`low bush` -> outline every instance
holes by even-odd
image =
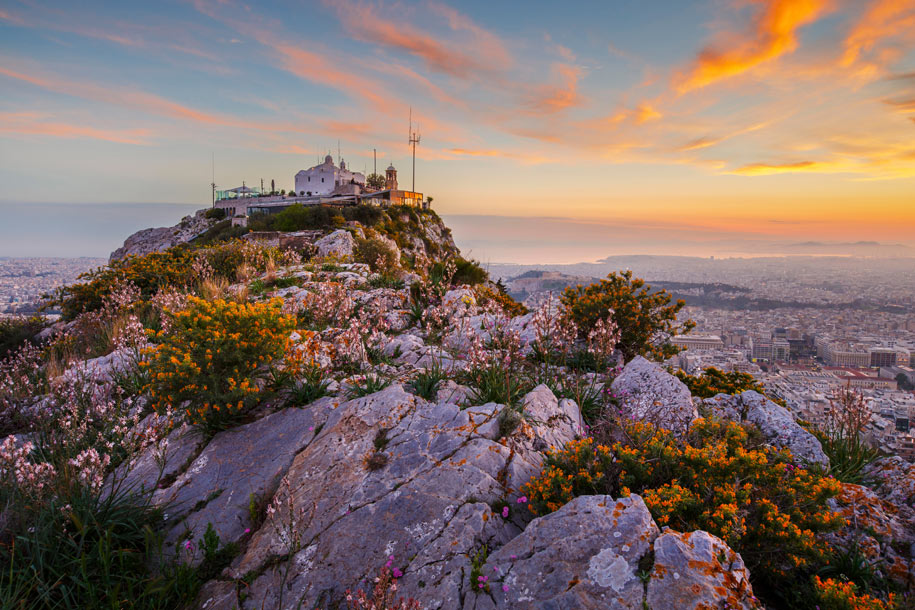
[[[699,398],[711,398],[721,393],[728,394],[738,394],[744,391],[752,390],[764,394],[764,389],[755,379],[752,375],[740,372],[726,372],[713,367],[705,368],[702,374],[697,376],[688,375],[682,370],[675,371],[674,375],[686,384],[692,395]]]
[[[860,592],[858,587],[852,582],[828,578],[822,579],[817,574],[812,579],[818,603],[831,610],[893,610],[901,607],[897,606],[895,597],[892,593],[885,600]]]
[[[19,350],[21,346],[28,342],[34,343],[36,334],[42,330],[48,324],[41,316],[16,316],[0,318],[0,361],[6,359],[10,354]]]
[[[660,360],[676,354],[678,349],[668,341],[673,334],[686,334],[695,325],[692,321],[678,322],[677,314],[686,304],[681,300],[673,302],[670,294],[663,290],[654,291],[641,279],[632,277],[631,271],[610,274],[602,281],[586,286],[567,287],[561,297],[561,301],[580,330],[581,336],[586,336],[598,321],[610,316],[621,334],[617,347],[627,361],[638,355]]]
[[[187,309],[173,314],[171,335],[161,337],[162,343],[156,347],[148,363],[151,379],[149,390],[154,404],[160,412],[169,407],[177,409],[186,403],[183,412],[190,423],[199,425],[209,434],[234,425],[254,403],[267,365],[284,354],[289,336],[294,327],[294,317],[282,314],[282,300],[275,299],[268,302],[240,304],[219,299],[212,302],[190,296]]]
[[[609,447],[597,444],[591,437],[572,441],[563,448],[547,454],[540,474],[522,488],[528,499],[528,508],[536,515],[541,516],[555,511],[577,496],[609,494],[614,492],[618,483],[619,468],[614,464],[614,456]]]
[[[627,442],[614,444],[612,450],[584,438],[548,455],[541,473],[525,487],[533,513],[540,515],[554,510],[576,495],[602,493],[617,495],[640,494],[659,526],[669,526],[680,531],[705,530],[723,539],[730,547],[741,554],[761,592],[772,592],[779,582],[807,578],[814,569],[829,562],[828,547],[816,537],[821,533],[837,530],[844,520],[828,508],[827,501],[839,492],[839,482],[815,469],[796,466],[789,452],[765,445],[757,429],[732,422],[698,419],[681,440],[669,432],[647,424],[633,422],[623,427]]]
[[[474,287],[474,291],[478,304],[484,307],[491,303],[496,305],[500,309],[508,316],[513,317],[524,315],[528,312],[528,308],[513,299],[504,289],[499,283],[494,287],[487,284],[480,284]]]
[[[103,307],[108,297],[125,285],[131,285],[139,291],[138,299],[146,303],[161,290],[187,290],[195,287],[208,279],[224,279],[235,282],[239,267],[246,266],[252,272],[263,272],[271,260],[275,264],[291,264],[297,262],[296,254],[248,241],[238,239],[203,247],[196,247],[185,244],[160,252],[155,252],[140,256],[129,256],[103,267],[79,276],[81,282],[59,288],[50,303],[59,306],[65,319],[71,320],[81,313],[95,311]]]

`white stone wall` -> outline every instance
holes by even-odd
[[[347,184],[353,181],[364,186],[366,177],[360,172],[352,172],[345,168],[339,168],[334,165],[332,157],[328,155],[323,163],[306,170],[299,171],[295,176],[295,190],[297,194],[312,192],[311,195],[329,195],[338,184]]]

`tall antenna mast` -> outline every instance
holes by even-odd
[[[212,207],[215,208],[215,194],[216,190],[215,177],[215,153],[213,152],[210,154],[212,155],[211,184],[210,183],[212,194]]]
[[[411,190],[415,193],[415,158],[416,146],[420,141],[420,134],[413,131],[412,122],[412,107],[410,107],[409,121],[410,125],[409,130],[409,144],[412,145],[412,185]]]

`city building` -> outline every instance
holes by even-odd
[[[720,336],[716,335],[680,335],[671,338],[671,343],[680,348],[694,352],[699,351],[716,350],[724,348],[724,343]]]

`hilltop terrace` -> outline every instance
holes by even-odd
[[[293,205],[374,205],[381,206],[404,205],[427,208],[430,202],[423,200],[423,193],[398,189],[396,169],[391,164],[386,170],[384,177],[376,176],[377,182],[369,181],[362,173],[350,171],[342,158],[336,166],[331,155],[326,155],[324,162],[305,170],[300,171],[294,176],[296,189],[287,193],[265,192],[260,189],[246,186],[216,192],[214,207],[224,209],[227,216],[237,219],[233,224],[245,224],[245,219],[252,214],[278,213]]]
[[[249,189],[250,192],[238,193],[236,188],[229,191],[217,191],[216,208],[224,209],[228,217],[244,217],[261,213],[278,213],[293,205],[334,205],[339,206],[362,205],[373,205],[385,207],[395,205],[405,205],[428,208],[422,193],[395,189],[367,192],[356,192],[348,194],[314,195],[292,195],[262,194],[256,189]]]

